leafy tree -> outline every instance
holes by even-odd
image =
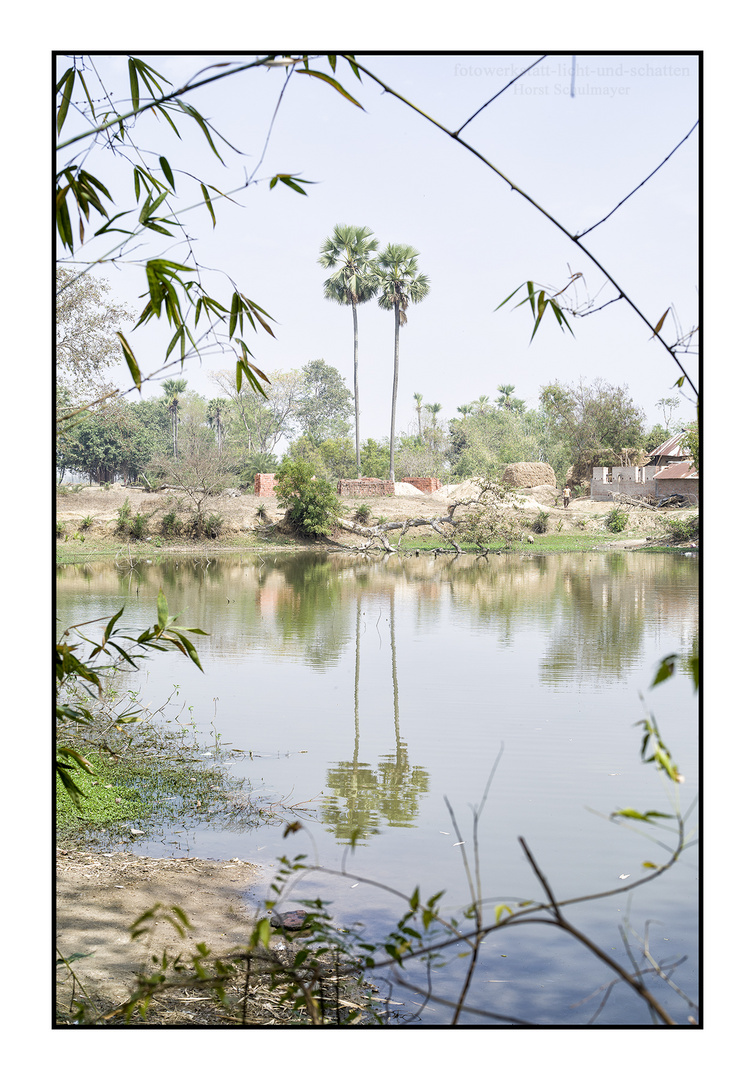
[[[472,405],[459,407],[463,418],[450,421],[450,444],[449,453],[450,467],[454,476],[463,477],[498,475],[505,464],[517,461],[548,459],[545,453],[541,454],[537,436],[529,419],[519,413],[505,409],[494,409],[488,403],[476,406]]]
[[[671,397],[660,398],[655,404],[662,410],[663,418],[663,427],[669,429],[673,413],[679,408],[681,403],[678,394]]]
[[[214,371],[210,377],[229,399],[234,426],[242,433],[236,437],[245,443],[249,454],[271,454],[280,441],[293,433],[296,427],[296,415],[304,394],[304,377],[301,371],[296,370],[289,372],[275,370],[269,373],[269,382],[263,397],[244,382],[239,388],[233,371]]]
[[[624,448],[639,448],[643,445],[644,413],[630,398],[627,387],[616,387],[599,378],[588,384],[581,381],[575,386],[555,382],[540,389],[540,400],[555,433],[568,447],[575,472],[575,479],[589,476],[592,466],[616,464]]]
[[[390,451],[387,437],[379,442],[370,437],[363,445],[361,455],[363,470],[363,475],[380,479],[389,479]]]
[[[430,476],[441,477],[447,473],[447,461],[448,448],[445,433],[440,427],[432,431],[433,439],[428,438],[428,431],[422,439],[414,435],[402,435],[395,456],[396,476]]]
[[[107,298],[111,287],[106,281],[91,275],[79,276],[71,270],[59,266],[56,270],[56,363],[58,388],[67,392],[70,407],[83,404],[112,392],[114,388],[107,381],[107,373],[122,357],[117,331],[128,321],[133,321],[134,315],[124,305],[114,304]]]
[[[312,476],[311,468],[306,461],[287,460],[283,462],[276,474],[276,494],[279,506],[286,508],[288,521],[295,530],[303,536],[314,537],[326,535],[332,531],[338,518],[342,513],[342,507],[331,484],[322,477]]]
[[[239,481],[244,484],[253,484],[255,476],[259,473],[266,474],[274,474],[279,464],[277,457],[273,453],[255,451],[244,462],[239,471]]]
[[[172,378],[162,382],[163,391],[167,399],[167,407],[171,418],[171,422],[173,445],[173,454],[176,458],[178,451],[178,415],[180,408],[180,395],[185,392],[187,385],[187,380],[180,378]]]
[[[643,448],[648,454],[657,447],[661,445],[670,438],[671,433],[669,429],[660,424],[655,424],[652,429],[648,432],[643,441]]]
[[[87,474],[92,482],[111,483],[121,476],[125,481],[134,480],[146,470],[153,455],[165,445],[158,426],[145,421],[150,421],[148,402],[133,404],[118,400],[113,403],[108,402],[83,414],[76,423],[68,428],[63,439],[59,441],[57,461],[59,470],[68,469]]]
[[[685,437],[681,445],[683,450],[691,455],[695,469],[700,470],[700,451],[699,430],[698,421],[695,421],[689,425],[686,431]]]
[[[379,288],[371,257],[378,247],[378,240],[367,227],[357,227],[340,224],[335,226],[333,234],[322,243],[319,264],[334,271],[324,282],[325,298],[351,307],[353,319],[355,444],[357,477],[361,475],[359,416],[358,355],[358,331],[357,306],[373,298]]]
[[[394,365],[390,435],[390,466],[389,479],[395,481],[394,457],[395,439],[395,419],[399,372],[399,343],[400,327],[407,322],[407,310],[409,303],[420,303],[427,295],[430,288],[429,279],[419,271],[417,261],[420,254],[408,245],[390,244],[378,255],[377,271],[380,279],[379,305],[384,309],[394,311]]]
[[[313,473],[331,480],[356,477],[356,455],[351,440],[345,437],[324,439],[316,447],[307,436],[303,435],[290,446],[284,460],[305,461]]]
[[[204,536],[207,502],[233,483],[236,461],[226,453],[219,450],[210,429],[198,420],[197,415],[189,415],[182,425],[178,438],[178,452],[171,457],[166,454],[155,457],[151,463],[151,470],[164,480],[181,491],[192,507],[192,528],[197,537]]]
[[[299,427],[315,446],[329,438],[339,438],[348,436],[350,429],[349,417],[352,411],[352,396],[338,371],[320,358],[305,365],[302,371],[303,379],[301,396],[296,407],[295,418]]]

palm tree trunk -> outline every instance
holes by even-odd
[[[394,358],[394,372],[392,398],[391,423],[390,434],[390,470],[389,477],[391,483],[395,482],[394,458],[395,426],[395,420],[398,385],[399,357],[399,340],[400,316],[399,301],[394,301],[395,327]]]
[[[358,370],[358,333],[357,306],[355,301],[352,302],[354,333],[354,396],[355,418],[355,434],[356,466],[357,478],[361,478],[360,440],[359,411]]]

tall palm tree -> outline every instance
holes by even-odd
[[[165,379],[161,385],[168,401],[168,410],[171,416],[174,458],[177,457],[177,436],[178,412],[180,407],[179,400],[180,396],[187,388],[187,379]]]
[[[225,401],[220,398],[214,398],[209,401],[207,405],[207,420],[211,429],[215,431],[218,451],[221,451],[222,447],[223,417],[225,410]]]
[[[351,306],[353,316],[355,440],[357,477],[361,476],[358,375],[358,337],[357,306],[373,298],[379,286],[371,257],[378,247],[378,240],[367,227],[357,227],[337,224],[332,235],[322,243],[319,264],[334,271],[324,283],[324,297],[337,303]]]
[[[421,413],[422,407],[423,395],[415,391],[414,396],[416,404],[415,406],[418,418],[418,435],[421,440],[422,437]]]
[[[469,415],[473,412],[473,406],[470,404],[464,404],[464,405],[457,407],[457,412],[462,415],[462,422]]]
[[[380,282],[378,305],[384,309],[394,311],[394,369],[390,437],[390,481],[395,481],[394,460],[395,428],[395,417],[398,388],[399,358],[399,328],[407,322],[406,310],[410,302],[417,303],[425,298],[430,288],[429,278],[418,270],[417,259],[420,253],[407,245],[389,244],[377,257]]]

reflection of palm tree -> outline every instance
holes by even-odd
[[[365,764],[359,762],[359,683],[361,660],[361,605],[357,599],[356,608],[354,705],[354,749],[351,762],[342,761],[327,773],[326,782],[336,795],[323,799],[322,819],[325,823],[332,826],[337,838],[350,841],[379,832],[376,791],[378,783],[377,775]]]
[[[391,590],[391,654],[394,713],[395,755],[386,755],[380,761],[380,811],[390,825],[408,827],[417,815],[419,808],[419,794],[427,792],[429,785],[429,775],[424,768],[410,766],[407,747],[400,736],[396,638],[395,633],[395,591]]]
[[[361,604],[356,603],[354,715],[355,730],[352,760],[340,762],[327,772],[326,783],[334,793],[323,800],[322,818],[339,839],[351,841],[356,837],[364,838],[378,832],[381,818],[392,826],[410,826],[419,811],[419,795],[429,789],[429,775],[424,768],[410,766],[406,744],[400,739],[394,604],[394,596],[391,592],[391,645],[394,722],[396,752],[381,758],[378,774],[365,763],[359,762],[359,681],[361,666]]]

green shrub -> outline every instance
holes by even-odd
[[[337,519],[344,511],[334,489],[327,480],[312,476],[312,464],[302,461],[286,460],[276,472],[277,485],[276,492],[279,506],[286,509],[288,523],[301,535],[314,537],[326,535],[334,529]]]
[[[545,510],[540,510],[530,526],[533,532],[540,534],[544,534],[547,532],[548,522],[550,516]]]
[[[93,519],[91,515],[86,515],[82,520],[80,524],[80,530],[85,531],[89,529],[93,524]]]
[[[352,516],[355,521],[365,526],[369,520],[371,513],[371,508],[366,504],[362,504],[355,509]]]
[[[56,523],[56,539],[62,539],[67,536],[66,527],[65,523],[58,521]]]
[[[116,527],[116,532],[120,534],[129,535],[131,516],[131,510],[128,498],[125,498],[124,502],[117,512]]]
[[[150,515],[146,515],[138,511],[130,521],[128,527],[129,535],[133,538],[139,540],[143,539],[147,532],[148,523]]]
[[[697,538],[699,533],[699,515],[693,518],[683,519],[669,519],[667,523],[668,534],[673,543],[685,543]]]
[[[215,539],[219,536],[222,530],[223,520],[222,516],[217,513],[211,513],[204,519],[203,528],[204,533],[208,538]]]
[[[612,532],[617,533],[623,531],[627,526],[629,519],[629,513],[615,506],[607,516],[606,521],[607,528]]]
[[[162,517],[160,524],[160,530],[163,536],[167,538],[175,537],[180,535],[183,529],[183,524],[177,513],[171,510]]]

